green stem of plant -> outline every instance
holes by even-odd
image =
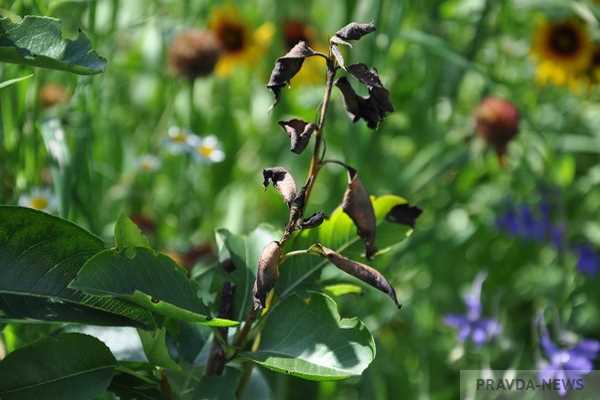
[[[195,127],[194,125],[195,121],[194,108],[194,98],[195,80],[191,79],[189,82],[188,100],[189,112],[188,118],[189,128],[190,130],[194,131]]]

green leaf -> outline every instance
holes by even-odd
[[[234,307],[233,314],[238,321],[243,319],[250,306],[252,294],[252,289],[255,280],[258,267],[258,260],[264,247],[270,242],[280,237],[280,232],[268,225],[261,225],[247,235],[236,235],[222,228],[216,232],[218,242],[223,243],[224,248],[220,249],[221,255],[225,250],[231,258],[236,268],[229,276],[235,285]]]
[[[307,249],[313,244],[320,243],[353,259],[359,259],[364,256],[362,247],[354,225],[349,217],[339,206],[325,222],[316,228],[305,230],[294,237],[286,250]],[[408,203],[404,198],[393,195],[386,195],[371,198],[375,213],[377,226],[376,243],[378,250],[378,254],[388,251],[393,246],[399,243],[409,236],[412,231],[410,227],[385,221],[386,216],[394,206]],[[316,272],[326,265],[328,261],[312,256],[292,257],[288,258],[280,268],[280,276],[276,288],[281,297],[287,296],[296,288],[317,277]]]
[[[148,241],[136,224],[123,214],[121,214],[118,219],[115,225],[115,230],[114,234],[115,238],[115,243],[118,248],[133,247],[144,247],[149,248],[151,247]]]
[[[32,345],[15,351],[9,354],[0,364],[0,398],[4,400],[26,400],[30,399],[61,400],[69,400],[90,399],[102,393],[108,386],[113,376],[116,361],[109,349],[99,340],[91,336],[75,333],[66,333],[39,341]]]
[[[175,372],[171,370],[167,371],[169,382],[178,399],[183,400],[236,400],[235,392],[241,374],[239,370],[231,367],[225,367],[224,373],[220,376],[205,376],[202,368],[190,368],[184,371]]]
[[[151,374],[152,367],[149,368],[150,370],[148,374],[143,375],[136,371],[131,371],[118,367],[117,371],[108,388],[109,391],[117,395],[120,400],[167,400],[160,388],[160,382],[156,381]]]
[[[161,390],[160,383],[160,377],[156,375],[156,370],[155,366],[145,362],[121,361],[115,370],[115,375],[110,384],[108,391],[117,395],[120,400],[167,400]]]
[[[68,288],[69,282],[76,276],[86,259],[105,248],[101,240],[79,227],[69,222],[36,210],[20,207],[0,206],[0,312],[0,316],[5,319],[31,319],[104,325],[147,327],[155,325],[152,314],[137,305],[114,299],[87,295],[78,291]]]
[[[21,77],[8,80],[5,81],[0,83],[0,89],[7,87],[11,85],[27,79],[32,77],[33,75],[34,74],[30,74]]]
[[[337,297],[349,294],[362,294],[362,287],[354,284],[346,283],[337,283],[339,284],[334,284],[323,286],[323,290],[332,296]]]
[[[176,362],[171,358],[166,345],[166,328],[162,328],[151,331],[145,331],[138,328],[138,333],[143,346],[144,352],[149,362],[152,364],[166,368],[173,369],[178,369],[180,368]]]
[[[216,318],[210,318],[208,310],[199,297],[197,283],[187,277],[185,272],[170,257],[142,247],[129,247],[125,249],[111,249],[100,252],[88,260],[81,269],[78,275],[69,286],[95,295],[120,297],[137,304],[150,311],[172,318],[186,321],[203,323],[210,326],[236,326],[238,322]]]
[[[256,352],[242,352],[240,356],[272,370],[315,381],[338,380],[361,375],[375,357],[375,343],[370,333],[361,321],[356,318],[341,319],[338,313],[336,303],[329,297],[316,291],[290,295],[269,313],[262,332],[260,346]]]
[[[90,42],[84,33],[80,32],[75,40],[63,39],[60,20],[54,18],[38,16],[25,16],[21,22],[15,24],[7,17],[0,18],[0,61],[50,69],[69,71],[73,73],[85,75],[97,74],[103,72],[106,64],[106,60],[98,56],[91,46]]]

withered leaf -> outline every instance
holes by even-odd
[[[281,255],[281,250],[280,243],[276,241],[272,241],[265,246],[258,261],[258,268],[256,278],[253,289],[253,306],[255,311],[258,311],[264,308],[267,294],[274,287],[279,275],[279,263]]]
[[[369,266],[349,259],[337,253],[331,249],[325,247],[320,244],[316,244],[310,247],[311,252],[318,254],[328,259],[333,264],[345,272],[359,279],[377,289],[387,294],[400,309],[401,306],[398,301],[395,291],[389,282],[380,272]]]
[[[393,111],[393,107],[390,102],[389,97],[389,92],[382,86],[369,86],[369,97],[360,96],[356,93],[347,78],[343,77],[337,80],[335,84],[342,93],[346,110],[349,116],[354,123],[361,119],[365,120],[369,128],[375,129],[384,118],[387,113]]]
[[[383,86],[376,70],[374,69],[369,69],[365,64],[361,63],[353,64],[347,67],[348,72],[352,74],[355,78],[368,87],[379,87],[383,88]]]
[[[317,227],[323,223],[325,216],[325,215],[322,211],[318,211],[320,212],[315,213],[309,217],[303,220],[301,224],[302,229],[307,229]]]
[[[313,133],[316,129],[317,125],[313,123],[308,123],[300,119],[293,119],[286,121],[279,121],[279,124],[290,139],[290,148],[293,153],[300,154],[305,149]]]
[[[300,41],[287,53],[277,59],[269,80],[267,87],[273,92],[275,99],[274,105],[276,105],[279,100],[281,89],[288,84],[291,79],[298,73],[301,68],[305,58],[315,56],[315,51],[308,46],[306,42]]]
[[[344,59],[342,54],[339,48],[336,44],[332,44],[331,47],[331,51],[337,63],[342,69],[347,70],[346,68]]]
[[[335,33],[335,36],[345,41],[352,40],[359,40],[363,36],[372,32],[376,31],[375,25],[371,23],[362,23],[352,22],[347,25],[343,27]]]
[[[343,210],[353,221],[357,229],[358,234],[364,242],[366,257],[370,260],[377,251],[375,244],[376,226],[376,220],[374,210],[367,191],[358,177],[358,172],[354,169],[348,166],[348,179],[347,188],[344,194],[342,205]]]
[[[296,196],[297,191],[295,181],[291,174],[283,167],[274,167],[265,169],[262,172],[264,181],[263,182],[264,187],[267,188],[270,183],[280,192],[288,206],[289,207]]]
[[[420,216],[423,211],[422,209],[416,206],[412,206],[407,203],[394,206],[386,216],[386,220],[390,222],[402,224],[410,226],[413,228],[415,227],[416,219]]]

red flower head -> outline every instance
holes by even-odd
[[[488,97],[483,100],[477,108],[475,112],[476,133],[486,141],[489,145],[493,146],[498,156],[500,162],[504,165],[504,157],[506,153],[508,143],[518,134],[519,120],[519,113],[516,107],[509,101],[495,97]]]

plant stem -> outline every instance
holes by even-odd
[[[336,68],[332,59],[328,57],[327,64],[327,70],[326,87],[321,105],[320,113],[315,136],[315,143],[308,174],[306,181],[301,191],[293,203],[290,210],[290,217],[280,242],[282,246],[296,229],[299,221],[303,218],[304,211],[322,164],[322,157],[321,150],[324,143],[324,136],[323,132],[335,77],[336,72]]]
[[[297,196],[290,209],[290,216],[279,246],[283,246],[290,236],[296,229],[303,216],[306,205],[307,204],[315,181],[322,165],[322,157],[321,150],[324,143],[324,136],[323,131],[336,73],[336,67],[331,55],[326,58],[327,69],[326,82],[326,86],[321,106],[315,137],[315,143],[313,152],[306,181],[301,191]],[[235,349],[241,349],[245,344],[248,335],[254,322],[260,313],[252,308],[248,312],[243,326],[236,336],[234,343]],[[238,397],[242,395],[247,379],[243,379],[238,386],[236,393]],[[295,255],[301,254],[297,252],[292,252],[287,254]],[[252,350],[257,346],[257,341]],[[307,253],[303,249],[301,253]]]
[[[304,203],[306,205],[310,196],[311,191],[321,166],[321,147],[323,144],[323,130],[325,125],[326,117],[335,77],[335,69],[332,62],[328,61],[327,79],[326,88],[324,95],[317,129],[315,139],[315,144],[308,175],[305,185],[306,187]]]

